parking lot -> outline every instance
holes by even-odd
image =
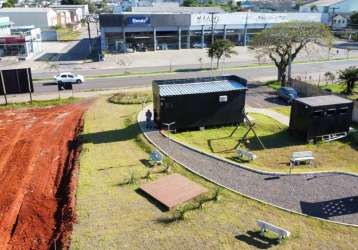
[[[276,92],[262,83],[258,82],[248,83],[248,89],[246,99],[246,105],[247,105],[254,108],[272,108],[284,105],[285,106],[287,105],[284,101],[278,98]]]

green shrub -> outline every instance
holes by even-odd
[[[152,102],[152,96],[150,92],[130,92],[126,93],[118,93],[114,95],[108,99],[109,102],[115,104],[139,104]]]

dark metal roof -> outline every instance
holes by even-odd
[[[317,96],[301,98],[298,98],[294,101],[300,102],[309,106],[314,107],[327,106],[331,105],[346,104],[351,104],[352,102],[353,101],[334,95],[326,95],[324,96]]]

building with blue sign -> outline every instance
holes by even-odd
[[[292,21],[306,21],[319,22],[329,24],[329,15],[325,13],[269,13],[247,12],[221,13],[201,13],[195,12],[169,13],[125,12],[118,14],[101,14],[100,19],[101,41],[101,48],[106,51],[113,52],[126,52],[128,48],[138,51],[169,49],[204,48],[210,45],[212,33],[214,33],[215,38],[231,40],[235,45],[247,45],[254,34],[275,24]]]

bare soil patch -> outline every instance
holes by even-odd
[[[57,249],[66,248],[69,235],[72,229],[72,224],[75,219],[74,212],[74,194],[76,186],[76,157],[78,153],[76,138],[82,127],[82,117],[90,102],[83,102],[75,104],[37,109],[7,110],[0,110],[0,236],[0,249],[47,249],[52,248],[56,245]]]

